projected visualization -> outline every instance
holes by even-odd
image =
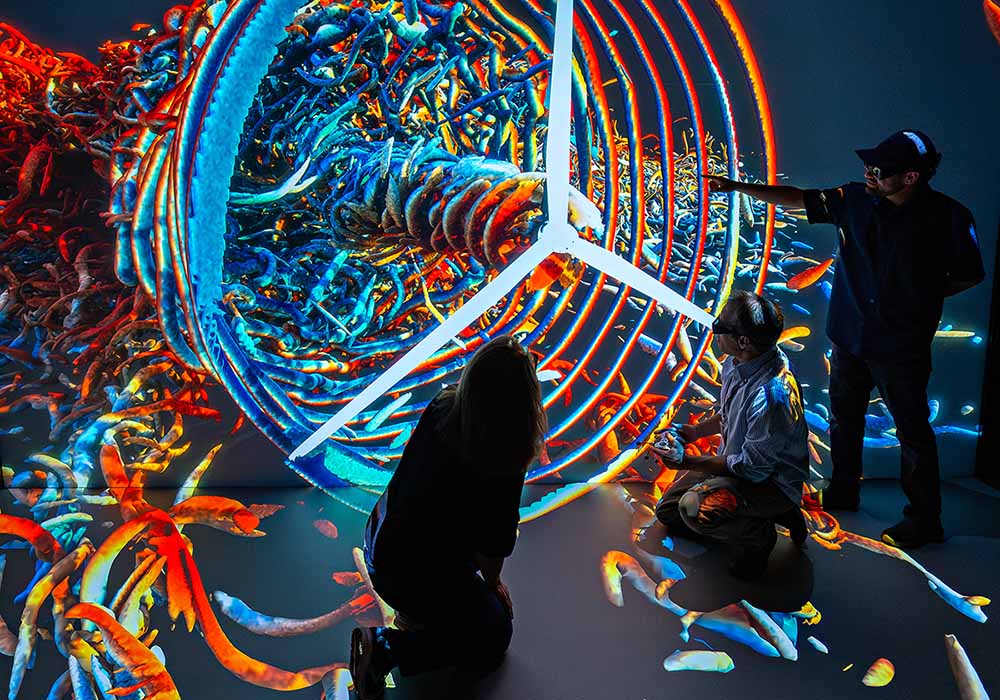
[[[135,39],[101,45],[99,63],[37,44],[15,27],[0,23],[0,399],[5,449],[3,475],[17,508],[0,516],[6,563],[34,569],[22,592],[4,589],[3,612],[18,611],[20,626],[0,629],[0,651],[13,657],[9,696],[14,698],[38,655],[57,655],[64,663],[53,690],[85,697],[177,697],[173,667],[155,638],[198,630],[217,662],[246,683],[286,691],[323,683],[331,693],[347,693],[346,658],[300,671],[286,671],[239,650],[218,622],[220,613],[258,634],[283,637],[392,615],[375,601],[363,565],[333,577],[350,595],[328,615],[308,620],[269,617],[201,580],[194,524],[249,538],[280,508],[199,493],[199,483],[221,449],[247,431],[260,432],[286,455],[519,256],[548,220],[545,202],[549,126],[554,6],[532,0],[366,3],[235,0],[174,7],[160,20],[134,26]],[[574,15],[572,90],[570,223],[581,236],[624,259],[711,314],[736,287],[769,292],[783,305],[787,321],[782,341],[804,383],[814,470],[828,474],[827,342],[813,316],[826,306],[833,272],[834,239],[806,240],[796,232],[804,213],[765,206],[739,195],[708,194],[701,173],[777,182],[776,139],[765,84],[744,27],[728,0],[645,3],[579,0]],[[653,431],[675,420],[695,419],[717,400],[721,365],[704,327],[569,256],[546,258],[516,289],[308,456],[276,467],[293,469],[363,519],[389,478],[423,407],[489,337],[513,333],[537,354],[550,428],[544,452],[527,477],[547,489],[521,505],[523,521],[542,517],[603,484],[630,476],[666,487],[672,478],[642,459]],[[620,606],[623,579],[682,620],[683,632],[698,624],[768,656],[792,657],[796,628],[820,614],[811,604],[764,627],[758,608],[699,615],[680,608],[657,586],[684,576],[674,563],[612,551],[600,566],[608,598]],[[987,598],[958,594],[905,553],[845,531],[826,514],[811,514],[814,541],[833,550],[846,542],[914,565],[956,612],[982,622]],[[952,397],[935,430],[975,441],[977,397]],[[875,402],[868,423],[868,447],[898,448],[891,417]],[[671,665],[728,672],[732,660],[699,654],[677,657]],[[982,344],[982,330],[944,324],[938,334],[952,344]],[[172,485],[171,504],[149,494],[151,481]]]

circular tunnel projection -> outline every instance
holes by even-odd
[[[531,242],[546,219],[544,144],[549,137],[547,101],[554,6],[531,1],[342,3],[273,1],[211,5],[164,21],[196,53],[147,47],[139,65],[177,70],[176,82],[145,85],[148,117],[120,139],[112,165],[118,277],[143,287],[154,299],[165,336],[182,363],[214,374],[251,422],[288,453],[350,398],[485,284]],[[575,3],[570,222],[587,236],[710,311],[719,308],[734,285],[763,288],[775,231],[793,219],[736,195],[708,194],[701,173],[775,180],[774,141],[766,95],[750,45],[729,1],[653,4],[581,0]],[[552,255],[523,284],[309,458],[290,465],[311,482],[327,488],[350,484],[374,496],[385,486],[423,407],[487,338],[508,332],[535,351],[550,423],[545,451],[527,479],[575,482],[530,507],[528,515],[549,511],[591,483],[610,480],[631,467],[650,434],[682,406],[711,403],[720,368],[704,329],[572,259]],[[715,46],[708,35],[732,39]]]

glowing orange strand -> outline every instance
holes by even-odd
[[[995,38],[1000,44],[1000,7],[995,0],[984,0],[983,7],[987,23]]]
[[[759,65],[746,32],[730,0],[714,0],[717,6],[732,33],[744,60],[759,113],[761,132],[764,142],[767,165],[767,184],[775,184],[777,180],[776,146],[774,127],[771,111]],[[775,206],[768,204],[764,244],[756,292],[761,293],[764,286],[773,243],[775,224]]]
[[[0,534],[6,534],[15,536],[30,542],[37,558],[46,562],[54,562],[64,557],[62,548],[52,535],[33,520],[12,516],[0,514]]]
[[[172,679],[166,669],[153,652],[132,635],[113,618],[106,609],[89,603],[79,603],[65,613],[65,618],[70,619],[79,619],[84,618],[91,621],[101,629],[103,640],[116,659],[121,660],[132,677],[136,679],[136,685],[129,689],[119,689],[119,693],[111,692],[116,695],[140,688],[144,689],[147,697],[154,697],[158,700],[180,700],[180,695]]]
[[[263,687],[285,691],[298,690],[318,683],[325,674],[337,668],[343,668],[346,664],[338,663],[307,669],[297,672],[290,672],[252,658],[233,646],[221,628],[208,600],[197,568],[189,552],[185,549],[181,549],[180,554],[190,580],[189,589],[192,597],[200,628],[208,645],[220,663],[242,680]]]
[[[789,289],[799,290],[810,286],[820,280],[834,262],[833,257],[831,259],[797,274],[788,280],[787,285]]]
[[[217,496],[193,496],[170,508],[170,514],[176,524],[185,524],[192,523],[206,525],[236,534],[249,534],[254,532],[261,520],[238,500]]]

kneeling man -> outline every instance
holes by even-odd
[[[677,429],[680,440],[673,449],[653,449],[668,468],[688,470],[673,483],[657,505],[656,515],[675,534],[695,534],[727,543],[732,549],[731,573],[740,578],[757,578],[765,572],[769,555],[776,542],[775,523],[788,527],[796,544],[803,545],[807,533],[800,509],[802,485],[809,475],[808,435],[799,385],[789,368],[787,356],[776,346],[784,326],[782,311],[774,302],[748,291],[735,292],[713,325],[717,349],[729,356],[723,365],[720,410],[710,418]],[[723,439],[717,456],[685,456],[682,443],[721,433]]]

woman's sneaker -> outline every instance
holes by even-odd
[[[378,627],[354,628],[351,637],[350,662],[350,671],[356,692],[359,700],[375,700],[383,696],[385,689],[385,676],[391,669],[392,665],[390,655],[383,638],[378,633]]]

